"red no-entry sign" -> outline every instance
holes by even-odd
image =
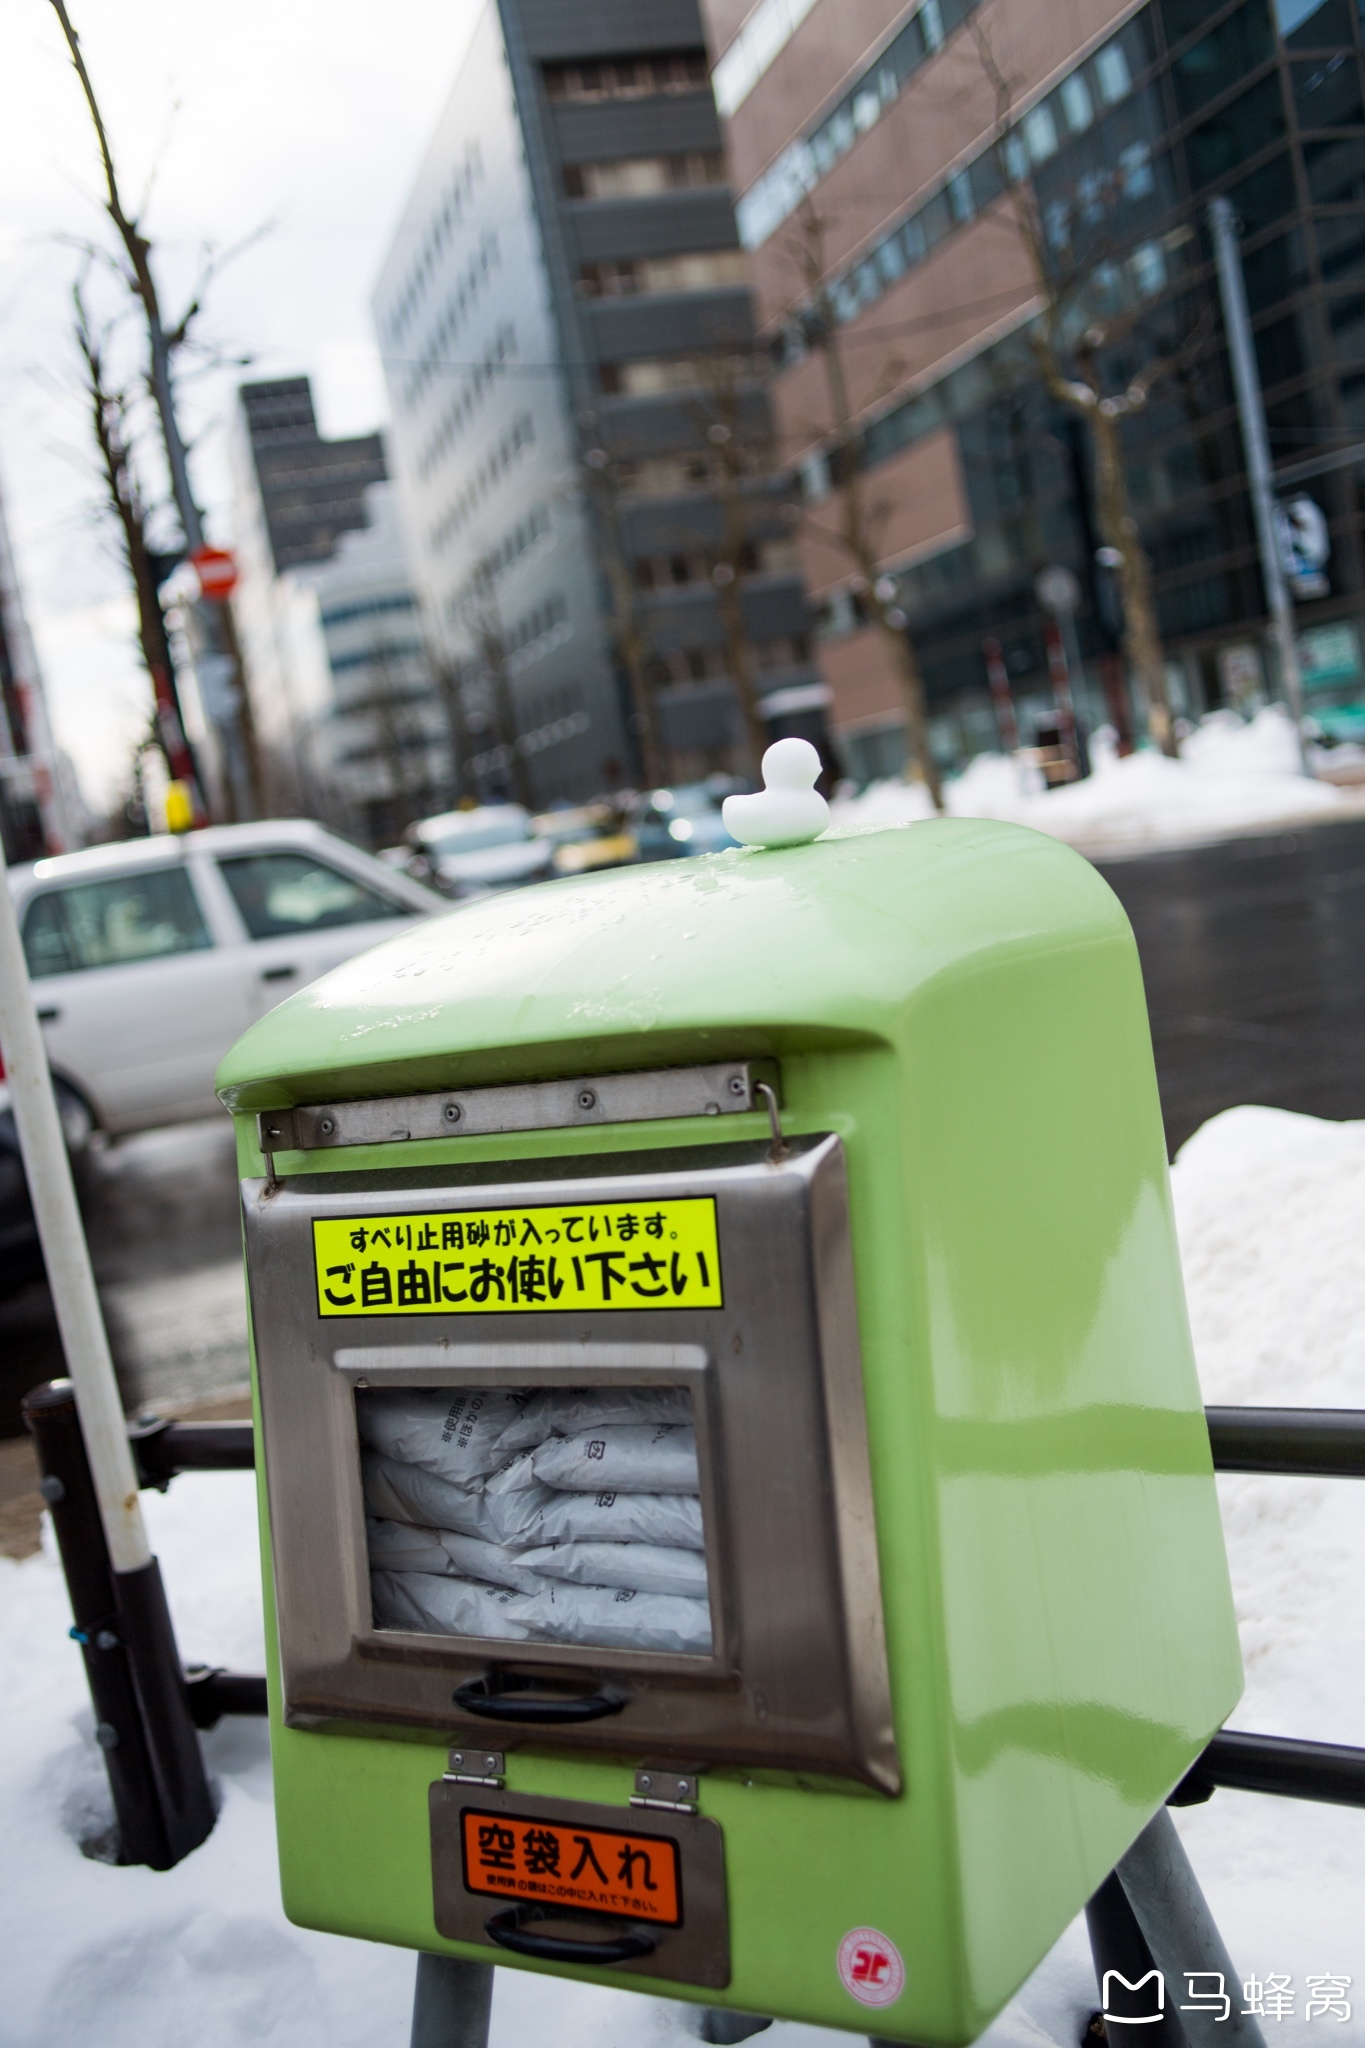
[[[231,594],[238,580],[238,572],[234,556],[227,550],[205,545],[191,553],[190,562],[198,577],[201,596],[206,599],[223,601]]]

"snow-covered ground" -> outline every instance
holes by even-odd
[[[208,1758],[224,1795],[219,1825],[205,1846],[171,1873],[111,1868],[83,1857],[76,1845],[108,1816],[107,1792],[59,1573],[50,1551],[19,1564],[0,1558],[0,1984],[0,2048],[406,2048],[413,1967],[410,1954],[291,1929],[278,1906],[266,1732],[257,1722],[227,1722],[207,1737]],[[1193,1322],[1208,1400],[1365,1406],[1365,1128],[1243,1107],[1212,1120],[1186,1146],[1173,1173]],[[1358,1590],[1365,1567],[1365,1485],[1242,1476],[1221,1481],[1249,1684],[1236,1726],[1365,1744],[1365,1627]],[[1359,2038],[1360,2020],[1303,2019],[1308,1975],[1352,1976],[1355,2011],[1365,2009],[1365,1813],[1223,1792],[1176,1818],[1242,1976],[1291,1978],[1297,2017],[1266,2024],[1273,2039]],[[144,1497],[186,1657],[258,1669],[263,1655],[250,1475],[183,1476],[166,1497]],[[687,2009],[628,1993],[547,1982],[508,1969],[498,1975],[492,2048],[681,2048],[693,2023]],[[1083,1928],[1077,1923],[986,2037],[990,2048],[1073,2048],[1095,1995]],[[782,2024],[761,2038],[773,2048],[835,2048],[844,2035]]]
[[[1303,775],[1292,722],[1277,705],[1246,722],[1229,710],[1212,713],[1184,740],[1179,761],[1145,750],[1120,759],[1107,729],[1096,734],[1091,746],[1093,773],[1083,781],[1047,791],[1037,770],[1000,755],[980,755],[944,791],[950,815],[1003,819],[1026,824],[1094,852],[1134,850],[1160,844],[1188,843],[1254,828],[1359,815],[1365,806],[1360,790],[1339,788]],[[881,825],[911,821],[931,815],[924,787],[894,780],[874,784],[857,797],[837,799],[832,806],[834,825]]]

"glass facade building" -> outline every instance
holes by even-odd
[[[885,558],[919,654],[944,763],[998,743],[984,645],[998,640],[1025,728],[1052,707],[1038,571],[1064,563],[1080,580],[1079,639],[1091,716],[1141,726],[1121,661],[1122,616],[1097,514],[1088,431],[1078,413],[1047,390],[1036,345],[1039,297],[1023,257],[1011,186],[1027,183],[1073,375],[1078,334],[1098,324],[1100,389],[1120,393],[1159,364],[1148,402],[1123,425],[1126,483],[1151,568],[1175,711],[1193,717],[1226,702],[1247,709],[1277,689],[1207,219],[1209,201],[1226,193],[1237,218],[1279,495],[1310,498],[1325,523],[1331,554],[1297,611],[1308,704],[1329,734],[1365,729],[1362,478],[1365,474],[1365,136],[1361,16],[1349,0],[1155,0],[1129,11],[1081,7],[1069,55],[1061,22],[1025,6],[990,22],[965,0],[886,13],[879,40],[860,45],[817,11],[735,108],[729,140],[742,165],[737,215],[761,277],[764,321],[793,417],[815,389],[810,300],[793,300],[781,281],[802,218],[821,219],[835,248],[821,278],[822,315],[842,333],[850,374],[885,356],[885,395],[856,401],[867,490],[907,505],[934,493],[933,469],[954,479],[927,545]],[[854,585],[823,581],[825,666],[836,682],[833,723],[847,768],[858,777],[895,771],[904,757],[903,721],[888,693],[840,708],[840,675],[857,679],[865,614]],[[991,99],[991,39],[1025,57],[1023,83]],[[810,499],[832,487],[826,449],[795,450]],[[725,65],[725,10],[712,0],[711,23]],[[955,335],[951,346],[925,338],[937,323]]]
[[[1365,131],[1360,14],[1343,0],[1306,8],[1302,0],[1155,0],[1014,126],[1008,146],[1027,149],[1051,264],[1086,268],[1090,297],[1121,337],[1102,364],[1109,391],[1160,357],[1171,365],[1126,431],[1128,489],[1152,567],[1175,708],[1192,716],[1229,700],[1245,707],[1276,688],[1265,644],[1265,608],[1206,218],[1214,194],[1229,194],[1241,226],[1244,269],[1280,495],[1307,495],[1322,509],[1331,539],[1324,594],[1297,607],[1308,704],[1328,732],[1349,735],[1365,685],[1361,664],[1365,450]],[[1117,596],[1100,562],[1083,425],[1043,387],[1026,323],[868,424],[866,446],[870,467],[946,424],[956,433],[971,512],[972,537],[905,571],[901,587],[936,715],[936,744],[947,759],[995,744],[982,640],[999,639],[1014,692],[1025,711],[1050,704],[1042,617],[1032,586],[1042,565],[1061,561],[1077,572],[1085,596],[1078,627],[1095,718],[1112,712],[1097,684],[1118,643]],[[857,773],[887,772],[904,749],[898,729],[861,735],[848,765]],[[967,170],[960,218],[991,202],[1000,152],[985,152]],[[951,180],[908,220],[954,231]]]

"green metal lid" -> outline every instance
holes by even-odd
[[[218,1092],[231,1109],[254,1110],[335,1097],[364,1096],[568,1073],[746,1056],[893,1037],[896,1019],[930,980],[981,967],[982,956],[1003,949],[1069,947],[1086,937],[1128,938],[1126,920],[1112,892],[1083,857],[1035,831],[990,821],[940,820],[896,827],[845,831],[780,851],[740,850],[609,872],[490,897],[424,922],[333,971],[281,1004],[246,1033],[219,1068]]]

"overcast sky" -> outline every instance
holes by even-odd
[[[145,223],[156,244],[163,305],[174,315],[206,243],[229,247],[268,221],[274,226],[214,283],[205,331],[231,351],[254,358],[244,376],[311,374],[324,434],[370,431],[386,417],[382,375],[366,309],[370,286],[477,13],[477,0],[163,0],[68,0],[111,134],[127,201],[140,199],[156,171]],[[49,0],[6,0],[0,11],[0,482],[57,728],[92,803],[104,803],[119,783],[150,698],[136,659],[132,609],[113,550],[90,516],[96,495],[68,333],[71,283],[81,259],[62,239],[101,235],[98,162],[83,102]],[[224,424],[235,377],[219,373],[187,393],[196,487],[213,539],[228,537]]]

